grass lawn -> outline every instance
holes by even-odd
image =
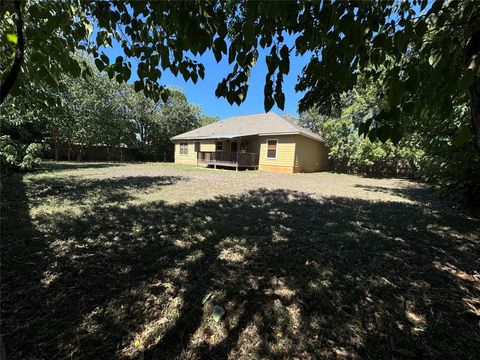
[[[210,358],[251,359],[261,358],[390,359],[478,359],[480,354],[480,219],[464,214],[450,204],[436,200],[423,185],[399,179],[373,179],[328,173],[310,174],[273,174],[257,172],[218,171],[163,164],[46,163],[40,172],[2,179],[1,276],[1,331],[9,359],[103,359],[118,358],[173,359]],[[226,311],[218,323],[211,315],[216,304]]]

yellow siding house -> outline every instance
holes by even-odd
[[[293,123],[270,111],[269,113],[257,114],[234,117],[193,130],[173,137],[172,140],[175,145],[175,163],[215,167],[228,167],[257,169],[262,171],[290,173],[299,172],[314,172],[328,169],[328,153],[323,139],[318,135]]]

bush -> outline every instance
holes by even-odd
[[[328,119],[319,123],[319,132],[326,142],[329,149],[329,156],[332,161],[332,170],[336,171],[377,175],[392,176],[397,175],[410,177],[414,175],[417,168],[420,152],[416,150],[405,141],[396,146],[390,141],[383,143],[378,140],[372,142],[367,138],[360,136],[351,118],[345,117]]]
[[[27,171],[39,166],[40,162],[40,157],[44,150],[44,145],[37,143],[32,143],[27,145],[13,139],[8,135],[2,135],[0,138],[0,168],[2,174],[7,174],[13,171]]]

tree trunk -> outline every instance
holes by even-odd
[[[72,143],[68,142],[67,153],[67,157],[68,161],[71,161],[71,144]]]
[[[58,147],[58,143],[56,140],[54,144],[55,154],[55,161],[58,161],[59,155]]]
[[[480,154],[480,78],[475,74],[479,65],[480,41],[480,30],[473,32],[467,42],[465,48],[466,67],[474,71],[474,80],[469,89],[471,114],[471,119],[474,135],[474,142],[478,153]]]
[[[13,86],[20,73],[22,64],[24,59],[24,48],[23,25],[23,20],[21,10],[21,0],[14,0],[15,15],[15,19],[17,40],[17,44],[14,61],[12,67],[8,73],[0,87],[0,104],[2,104]],[[3,10],[3,3],[2,1],[2,12]]]
[[[470,94],[471,117],[474,134],[474,139],[476,146],[477,150],[480,155],[480,79],[476,76],[474,82],[469,90]]]

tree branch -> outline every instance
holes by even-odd
[[[17,46],[15,54],[15,58],[12,67],[1,85],[0,90],[0,104],[2,104],[13,86],[20,73],[22,64],[24,59],[24,48],[23,25],[23,21],[21,9],[21,0],[14,0],[15,14],[15,18],[17,41]]]

